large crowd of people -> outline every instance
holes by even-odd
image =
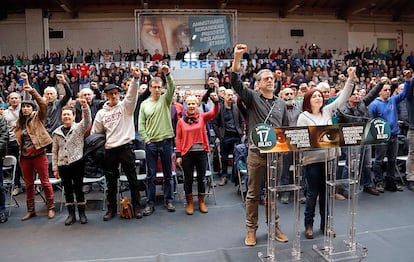
[[[118,170],[121,165],[130,185],[134,217],[140,219],[155,212],[156,174],[162,168],[163,178],[164,208],[170,212],[175,212],[172,172],[176,164],[184,169],[184,186],[187,204],[186,215],[192,215],[194,211],[192,187],[194,167],[197,173],[199,210],[203,213],[209,212],[204,200],[205,190],[204,181],[209,152],[211,144],[219,151],[216,171],[221,178],[220,187],[235,179],[227,169],[228,156],[256,124],[266,122],[276,127],[291,126],[328,125],[347,122],[365,122],[372,117],[383,117],[392,127],[391,138],[386,147],[375,146],[374,167],[368,157],[363,161],[363,192],[375,195],[388,191],[402,191],[402,187],[396,184],[394,172],[398,150],[398,139],[401,135],[411,137],[414,126],[412,107],[414,51],[403,60],[404,49],[381,53],[373,46],[344,52],[333,49],[322,52],[316,44],[302,46],[295,52],[290,48],[248,50],[247,46],[239,44],[234,49],[200,52],[200,59],[229,60],[220,69],[214,62],[208,72],[205,90],[188,90],[184,91],[177,90],[168,65],[172,56],[156,50],[151,55],[149,50],[122,52],[120,48],[114,51],[90,51],[68,49],[39,55],[35,54],[30,60],[25,54],[5,57],[0,60],[0,101],[6,126],[0,130],[7,134],[9,147],[0,147],[0,156],[11,154],[19,158],[14,195],[26,192],[27,212],[21,220],[28,220],[36,215],[34,199],[33,170],[36,169],[45,192],[49,219],[54,217],[54,191],[48,180],[49,173],[46,152],[53,153],[51,174],[63,180],[68,214],[65,225],[76,223],[75,208],[77,204],[81,223],[86,225],[85,204],[81,181],[85,173],[93,170],[82,157],[84,146],[79,141],[86,137],[103,135],[105,155],[101,171],[107,182],[107,211],[103,217],[104,221],[109,221],[117,215]],[[338,150],[308,151],[304,156],[305,203],[305,237],[312,238],[316,201],[319,196],[321,220],[320,230],[326,234],[335,234],[324,222],[329,210],[324,210],[326,170],[323,165],[326,158],[333,163],[338,159]],[[256,231],[258,227],[258,206],[261,201],[263,176],[266,172],[267,159],[253,143],[249,140],[247,161],[248,175],[246,205],[246,246],[256,245]],[[147,187],[147,203],[142,206],[134,161],[134,149],[144,149],[146,153]],[[414,191],[413,167],[414,147],[408,139],[407,182],[408,188]],[[287,155],[278,163],[284,184],[289,183],[289,169],[292,159]],[[275,238],[281,242],[287,242],[288,238],[276,221]],[[0,223],[7,221],[3,198],[0,197]],[[180,48],[174,58],[181,61],[185,59],[188,48]],[[385,154],[388,158],[387,176],[383,177],[382,162]],[[348,188],[344,186],[337,189],[344,199],[349,197]],[[117,62],[131,62],[142,61],[143,67],[139,68],[127,63],[122,66]],[[281,203],[289,204],[289,194],[281,194]],[[367,150],[366,146],[356,150]],[[4,187],[0,193],[4,196]],[[349,174],[338,174],[345,177]]]

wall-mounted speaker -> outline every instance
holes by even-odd
[[[300,36],[300,37],[304,36],[304,30],[302,29],[293,29],[290,31],[290,35],[293,36]]]
[[[64,38],[64,34],[63,31],[49,31],[49,38],[52,39],[62,39]]]

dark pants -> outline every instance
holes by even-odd
[[[207,162],[207,152],[203,151],[190,151],[182,156],[182,165],[184,173],[184,190],[186,195],[192,194],[193,177],[194,167],[196,168],[197,174],[197,179],[198,193],[205,193],[205,177]]]
[[[3,173],[3,160],[4,159],[0,158],[0,213],[5,213],[6,209],[5,208],[6,195],[4,186],[3,181],[4,180]]]
[[[156,181],[157,165],[158,157],[162,158],[161,159],[163,176],[163,182],[164,202],[168,203],[173,201],[173,191],[172,168],[172,139],[166,139],[159,142],[153,142],[146,144],[145,148],[146,154],[147,171],[147,175],[148,193],[149,193],[147,205],[153,207],[155,203],[156,189]]]
[[[294,183],[293,178],[291,175],[290,168],[290,167],[293,163],[293,152],[288,152],[282,156],[282,162],[283,160],[282,169],[282,173],[280,179],[280,185],[286,185]],[[279,194],[283,195],[289,195],[290,192],[288,191],[284,191]]]
[[[117,199],[119,171],[119,164],[126,175],[128,181],[131,193],[131,201],[133,206],[139,206],[140,204],[139,183],[137,177],[135,166],[135,155],[133,149],[133,144],[131,143],[114,148],[105,150],[104,172],[107,183],[107,195],[108,207],[112,208],[113,211],[117,210]]]
[[[375,178],[376,183],[384,181],[383,170],[382,166],[385,155],[388,159],[387,164],[386,173],[388,177],[395,178],[396,159],[398,150],[398,142],[397,135],[391,135],[390,139],[386,144],[380,145],[375,145],[375,159],[373,167]]]
[[[319,195],[319,208],[321,219],[321,229],[324,225],[326,212],[325,213],[326,191],[326,185],[325,162],[319,162],[304,166],[304,174],[307,184],[306,197],[305,214],[305,222],[304,220],[305,227],[312,227],[314,222],[316,203]]]
[[[345,165],[342,171],[341,179],[345,179],[349,178],[348,170],[349,164],[349,159],[352,161],[356,159],[359,153],[360,161],[359,166],[354,168],[358,168],[360,173],[360,178],[362,186],[369,187],[373,186],[373,183],[371,173],[372,162],[371,160],[372,156],[372,152],[371,145],[367,145],[363,146],[352,146],[349,151],[347,147],[345,156],[346,158]],[[345,190],[348,190],[348,184],[345,183],[343,186]],[[350,156],[349,158],[348,153]]]
[[[83,160],[80,160],[66,166],[60,166],[58,167],[60,178],[61,176],[63,186],[64,186],[66,204],[74,204],[74,194],[76,195],[76,199],[77,203],[84,203],[85,201],[84,194],[82,189],[83,185],[84,169],[84,165]]]
[[[225,136],[224,137],[222,141],[220,141],[220,146],[221,166],[222,167],[221,174],[222,176],[226,177],[228,176],[227,172],[228,168],[228,155],[233,153],[234,147],[235,145],[240,143],[241,141],[240,137],[236,134],[235,135],[231,135]]]

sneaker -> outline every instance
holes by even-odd
[[[289,196],[287,195],[282,195],[280,199],[280,202],[283,204],[289,204]]]
[[[407,186],[408,189],[412,191],[414,191],[414,181],[408,181]]]
[[[143,211],[143,215],[146,216],[150,216],[155,210],[155,208],[150,206],[146,206]]]
[[[223,185],[227,184],[227,177],[222,176],[221,179],[220,184],[219,182],[219,186],[225,186]]]
[[[87,194],[91,192],[91,187],[88,185],[84,185],[82,188],[83,193],[86,194]]]
[[[23,191],[21,187],[17,187],[13,190],[12,195],[15,196],[16,196],[22,193],[23,193]]]
[[[6,214],[4,213],[0,213],[0,223],[4,223],[7,222],[8,219]]]
[[[256,231],[248,231],[245,238],[245,245],[248,246],[255,246],[256,244]]]
[[[384,193],[385,191],[384,187],[384,183],[382,182],[377,182],[375,185],[377,191],[381,193]]]
[[[288,242],[288,238],[286,234],[283,233],[279,227],[280,226],[276,226],[275,229],[275,239],[280,242],[284,243]]]
[[[175,212],[175,207],[172,203],[168,202],[170,203],[166,203],[165,206],[165,207],[168,211],[169,212]]]
[[[402,192],[404,191],[403,186],[398,184],[396,185],[397,191]]]
[[[341,195],[343,194],[336,193],[335,195],[335,199],[338,200],[345,200],[346,199],[345,196]]]

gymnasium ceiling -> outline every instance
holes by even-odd
[[[341,20],[364,19],[373,19],[387,21],[408,21],[414,19],[414,0],[2,0],[6,2],[0,9],[6,14],[24,13],[25,8],[40,8],[45,11],[54,12],[68,12],[72,18],[77,18],[80,13],[126,12],[131,12],[135,9],[209,9],[236,10],[240,13],[273,13],[278,17],[284,18],[306,16],[323,16],[334,17]]]

